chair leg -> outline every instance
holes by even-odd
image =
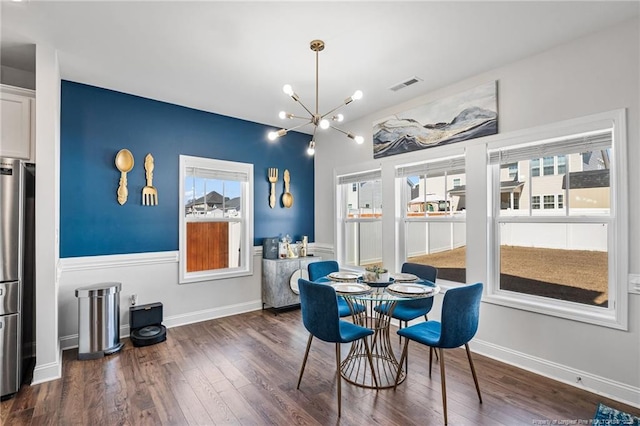
[[[476,373],[472,359],[470,350],[468,344],[466,342],[465,347],[466,351],[473,377],[475,385],[478,395],[480,403],[482,403],[482,399],[478,381]]]
[[[429,377],[431,377],[432,367],[432,361],[433,357],[434,349],[433,347],[429,347]]]
[[[367,337],[363,338],[367,355],[369,362],[371,370],[374,383],[375,385],[377,391],[378,389],[378,383],[374,368],[372,356],[370,348],[366,338]]]
[[[340,343],[336,343],[336,366],[337,382],[338,404],[338,417],[342,416],[341,415],[341,381],[340,360],[341,356],[340,351]]]
[[[444,424],[446,425],[448,424],[447,413],[447,405],[446,390],[445,369],[444,352],[443,348],[438,348],[440,355],[440,366],[441,380],[442,394],[443,404],[444,420]]]
[[[306,364],[313,336],[314,335],[310,334],[309,337],[304,357],[299,376],[299,379],[297,385],[297,389],[299,389],[303,374]]]
[[[402,320],[398,320],[399,322],[399,329],[400,331],[403,327],[402,326]],[[402,338],[403,337],[399,335],[399,344],[401,344]]]
[[[396,389],[401,373],[401,369],[400,367],[403,363],[407,357],[408,351],[408,347],[409,339],[405,337],[405,343],[399,364],[398,370],[394,386],[394,390]]]

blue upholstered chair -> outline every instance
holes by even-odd
[[[299,389],[306,364],[311,344],[314,336],[326,342],[335,343],[338,402],[338,416],[341,416],[341,374],[340,367],[341,361],[340,344],[363,339],[369,363],[373,376],[374,382],[377,388],[377,379],[375,375],[370,348],[366,337],[374,334],[373,330],[339,319],[337,297],[334,287],[324,284],[311,282],[301,278],[298,282],[299,286],[302,317],[304,326],[310,333],[297,385]]]
[[[423,316],[428,320],[427,314],[432,309],[433,301],[433,297],[427,297],[414,300],[401,301],[397,302],[395,307],[392,312],[391,318],[399,320],[399,328],[403,328],[403,322],[406,327],[410,321]],[[404,263],[401,270],[402,273],[409,273],[415,275],[420,278],[434,283],[436,282],[438,270],[434,266],[412,263]],[[387,313],[389,304],[383,304],[375,308],[378,312]]]
[[[482,403],[482,399],[479,386],[468,343],[477,333],[479,318],[479,310],[483,287],[482,283],[473,284],[450,289],[445,293],[442,305],[441,321],[429,321],[421,323],[398,330],[399,335],[406,338],[400,364],[402,364],[407,355],[408,344],[410,340],[438,349],[440,356],[440,365],[444,420],[445,426],[447,422],[447,414],[444,349],[458,348],[464,344],[480,403]],[[431,375],[432,358],[430,350],[429,371]],[[400,369],[396,381],[396,387],[400,376]]]
[[[335,261],[319,261],[309,263],[307,267],[310,281],[315,281],[330,274],[330,273],[339,271],[339,264]],[[338,309],[340,317],[346,317],[352,315],[352,311],[349,305],[343,297],[339,296],[338,299]],[[354,304],[353,308],[354,312],[353,313],[362,313],[365,309],[364,305],[360,304]]]

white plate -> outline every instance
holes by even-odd
[[[358,274],[349,272],[343,272],[339,271],[337,272],[333,272],[331,273],[327,276],[330,280],[342,282],[347,281],[356,281],[359,276]]]
[[[390,293],[405,296],[422,296],[433,292],[435,288],[427,286],[417,284],[401,283],[396,283],[398,284],[393,284],[387,287],[387,289]]]
[[[298,295],[299,293],[298,279],[301,278],[308,280],[309,278],[308,271],[305,269],[297,269],[299,270],[294,271],[291,277],[290,278],[290,287],[293,292],[294,293]]]
[[[335,283],[330,285],[335,289],[337,293],[355,295],[362,294],[366,294],[372,291],[371,287],[365,284],[357,283]]]
[[[395,273],[397,274],[393,274],[393,276],[396,282],[412,282],[416,281],[420,278],[419,277],[413,274],[407,273]]]

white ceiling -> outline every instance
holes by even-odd
[[[315,109],[315,56],[308,43],[317,38],[325,41],[327,47],[319,55],[319,101],[321,114],[333,108],[357,89],[363,90],[364,98],[343,109],[347,122],[445,86],[638,16],[638,1],[494,2],[471,1],[347,2],[196,1],[78,2],[35,1],[9,2],[1,2],[2,65],[34,71],[33,44],[48,44],[58,49],[61,78],[280,127],[278,112],[284,110],[305,115],[303,110],[281,91],[283,84],[290,83],[310,109]],[[388,88],[414,75],[424,81],[397,92]]]

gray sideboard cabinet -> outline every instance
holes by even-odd
[[[292,276],[298,271],[296,278],[301,272],[303,277],[308,277],[307,272],[307,264],[314,262],[321,261],[322,258],[314,256],[306,256],[308,257],[277,259],[263,259],[262,266],[262,296],[263,310],[265,306],[277,309],[297,305],[299,305],[300,301],[299,295],[292,290],[290,283]]]

